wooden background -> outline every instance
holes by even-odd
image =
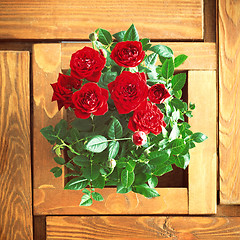
[[[0,100],[0,228],[0,239],[74,239],[226,239],[240,239],[240,171],[240,130],[239,98],[240,80],[240,1],[224,0],[183,0],[179,1],[175,0],[160,1],[154,0],[114,1],[96,0],[83,1],[75,0],[66,1],[42,0],[1,0],[0,5]],[[57,74],[61,68],[66,68],[70,49],[66,41],[83,41],[87,39],[89,33],[99,26],[115,32],[128,28],[131,23],[135,24],[141,37],[149,37],[154,41],[169,42],[173,44],[181,42],[184,54],[194,44],[204,44],[205,53],[199,46],[203,58],[194,59],[190,64],[195,64],[196,70],[200,63],[209,68],[217,69],[216,75],[219,80],[217,100],[218,106],[218,120],[215,127],[219,130],[216,139],[219,152],[218,191],[218,199],[217,214],[210,216],[177,216],[173,214],[166,216],[52,216],[39,216],[32,213],[32,178],[36,183],[41,176],[31,176],[32,171],[31,158],[35,150],[31,146],[31,142],[39,140],[34,137],[32,122],[33,98],[41,105],[44,86],[42,79],[51,79],[53,73]],[[34,65],[41,68],[45,65],[46,59],[40,57],[36,64],[32,53],[37,52],[41,55],[37,46],[32,52],[33,43],[58,43],[63,41],[63,55],[57,55],[59,44],[52,45],[50,59],[59,59],[59,64],[55,65],[50,61],[44,76],[36,75],[31,71]],[[217,50],[217,65],[209,65],[210,58],[215,56],[211,53],[213,44]],[[37,87],[32,85],[32,79],[40,79]],[[55,115],[55,107],[50,107],[47,112]],[[193,73],[192,78],[196,79],[201,78],[201,74]],[[44,160],[44,151],[40,150]],[[48,184],[48,176],[44,176],[46,180]],[[57,117],[62,118],[62,112]]]

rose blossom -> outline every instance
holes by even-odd
[[[120,115],[121,114],[125,114],[135,110],[136,109],[141,105],[146,105],[147,98],[148,92],[148,87],[146,83],[146,77],[145,73],[132,73],[127,71],[123,71],[120,75],[116,77],[115,81],[112,82],[108,84],[108,87],[111,94],[111,97]]]
[[[135,145],[140,146],[145,145],[147,142],[147,137],[145,133],[146,132],[140,131],[138,131],[134,133],[132,137],[132,140]]]
[[[73,54],[72,55],[70,63],[71,73],[72,76],[78,79],[86,79],[89,81],[94,82],[98,82],[100,78],[102,69],[104,68],[106,61],[106,60],[102,54],[101,54],[97,51],[89,47],[84,47],[83,49],[79,50]]]
[[[133,115],[129,120],[128,128],[134,132],[138,131],[142,131],[148,134],[151,132],[156,135],[157,135],[162,132],[162,127],[166,127],[166,123],[164,121],[164,116],[158,107],[150,102],[147,102],[146,109],[142,108],[135,111]]]
[[[67,109],[68,107],[72,107],[73,103],[72,102],[72,94],[73,96],[72,88],[77,89],[79,89],[81,86],[82,81],[77,80],[70,76],[59,73],[58,81],[55,83],[51,84],[52,87],[54,92],[53,91],[52,101],[57,101],[58,105],[58,109],[60,110],[63,106]]]
[[[151,102],[158,104],[163,103],[167,98],[171,96],[168,91],[165,87],[164,84],[156,84],[154,85],[150,88],[148,92],[148,96]]]
[[[105,89],[101,88],[95,83],[86,83],[80,90],[75,92],[72,97],[72,100],[74,105],[74,109],[76,117],[84,119],[88,118],[91,114],[96,115],[104,115],[108,110],[108,106],[107,102],[108,98],[108,91]]]
[[[111,58],[112,59],[120,66],[128,68],[129,67],[134,67],[140,64],[144,58],[145,54],[145,52],[143,51],[141,42],[137,41],[124,41],[126,42],[121,42],[117,43],[115,47],[114,47],[110,56]]]

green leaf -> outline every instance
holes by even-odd
[[[180,73],[175,75],[174,75],[173,79],[171,81],[172,85],[172,89],[175,91],[177,91],[181,89],[182,89],[185,84],[186,80],[186,73]]]
[[[93,180],[97,179],[100,174],[100,166],[96,164],[91,164],[85,168],[82,169],[83,176],[89,180]]]
[[[161,164],[163,165],[158,166],[158,169],[157,170],[152,173],[157,176],[161,176],[168,172],[172,171],[173,170],[171,165]]]
[[[109,45],[112,41],[112,37],[111,35],[107,30],[103,29],[100,28],[98,34],[98,39],[101,43],[105,45]]]
[[[56,136],[62,139],[66,138],[67,134],[67,130],[68,124],[66,120],[62,119],[55,127],[55,132]]]
[[[126,32],[124,36],[124,41],[139,41],[139,36],[137,31],[133,23],[128,30]]]
[[[68,76],[72,75],[71,74],[71,68],[69,68],[66,74]]]
[[[174,72],[174,67],[173,60],[174,59],[170,58],[168,59],[163,63],[162,70],[162,75],[165,79],[169,79],[171,76],[172,78],[172,76]]]
[[[108,89],[108,85],[109,83],[114,81],[117,76],[117,72],[106,72],[102,74],[98,83],[99,87],[106,89]]]
[[[54,157],[54,159],[56,163],[61,165],[65,164],[65,160],[63,158],[59,157]]]
[[[148,162],[152,165],[157,165],[162,164],[168,160],[169,156],[169,155],[168,151],[154,151],[156,152],[151,152],[149,155],[150,162]]]
[[[205,134],[198,132],[196,133],[194,133],[191,137],[192,140],[198,143],[200,143],[204,141],[208,138]]]
[[[49,125],[51,126],[48,126],[44,128],[43,127],[40,131],[44,137],[48,140],[49,143],[53,145],[56,142],[57,138],[55,134],[53,126]]]
[[[100,176],[91,182],[93,187],[96,188],[98,188],[103,189],[105,185],[105,178],[100,175]]]
[[[158,55],[155,53],[154,53],[150,54],[150,55],[146,57],[145,62],[146,66],[150,68],[154,65],[155,65],[155,64],[157,60]]]
[[[141,184],[143,185],[138,185],[134,187],[134,191],[137,193],[139,193],[143,195],[147,198],[151,198],[155,197],[160,196],[158,192],[155,189],[151,188],[146,184]]]
[[[172,130],[169,136],[169,139],[172,140],[173,140],[179,137],[180,131],[178,127],[177,123],[174,123]]]
[[[54,174],[55,178],[57,178],[61,176],[62,174],[62,169],[58,167],[55,167],[51,169],[50,172],[52,172]]]
[[[124,41],[124,36],[126,32],[127,31],[121,31],[112,35],[114,36],[112,37],[116,38],[117,41],[120,42]]]
[[[143,51],[146,51],[150,49],[152,45],[150,43],[150,39],[146,38],[141,39],[140,41],[142,44]]]
[[[103,151],[107,148],[108,144],[108,143],[107,139],[103,136],[99,135],[97,135],[93,137],[86,143],[85,149],[91,152],[98,153],[102,152]]]
[[[182,101],[181,100],[177,98],[173,98],[171,102],[173,106],[177,109],[181,109],[179,110],[184,109],[184,105]]]
[[[149,49],[152,51],[156,53],[160,56],[164,57],[165,58],[169,58],[173,57],[173,53],[172,49],[166,46],[162,45],[157,45],[153,46]]]
[[[74,178],[67,183],[64,188],[64,189],[75,190],[79,190],[85,188],[88,184],[88,180],[85,178],[81,177],[78,177]]]
[[[124,194],[129,192],[132,191],[132,187],[127,188],[122,185],[122,183],[118,183],[117,186],[117,193],[121,193]]]
[[[92,198],[97,201],[103,201],[104,199],[101,194],[96,192],[92,192]]]
[[[82,190],[82,192],[88,195],[91,195],[91,192],[89,190],[85,188],[85,189]]]
[[[184,140],[182,139],[176,139],[172,141],[171,141],[168,146],[168,148],[172,149],[171,150],[171,153],[175,155],[178,154],[179,154],[184,150],[185,146]]]
[[[92,131],[92,126],[93,128],[92,122],[90,118],[84,119],[76,118],[71,124],[71,126],[81,131],[88,132]]]
[[[137,174],[135,174],[135,178],[134,185],[139,185],[143,184],[148,180],[146,174],[141,172]]]
[[[109,159],[113,159],[117,156],[119,149],[119,142],[117,141],[113,141],[109,143],[109,153],[108,157]]]
[[[174,91],[173,94],[176,98],[180,99],[182,96],[182,90],[177,90],[179,91]]]
[[[67,162],[65,166],[70,169],[74,171],[75,169],[74,165],[69,162]]]
[[[112,122],[111,122],[108,130],[108,134],[109,138],[113,139],[120,138],[122,137],[123,129],[121,124],[118,119],[117,119],[114,117],[113,116]]]
[[[136,164],[137,163],[132,160],[128,160],[130,161],[126,162],[126,168],[129,172],[133,172],[136,165]]]
[[[188,153],[182,156],[180,155],[181,156],[176,156],[175,164],[176,166],[181,168],[186,169],[189,164],[190,160],[190,154]]]
[[[195,104],[190,102],[189,107],[192,111],[193,110],[195,109]]]
[[[185,62],[185,60],[189,57],[183,54],[182,54],[178,56],[174,59],[175,68],[179,66],[183,63]]]
[[[89,160],[86,156],[82,155],[80,155],[75,157],[71,160],[75,163],[75,164],[82,167],[87,166],[89,166],[90,161]]]
[[[129,188],[132,184],[134,181],[134,176],[135,178],[134,172],[130,172],[126,169],[124,169],[121,174],[121,178],[122,184],[124,187]]]
[[[148,179],[148,183],[150,187],[151,188],[155,188],[157,186],[158,182],[158,178],[156,176],[152,175],[151,178]]]
[[[80,206],[91,206],[92,204],[92,200],[90,196],[88,195],[83,195],[81,199]]]
[[[186,116],[190,118],[193,117],[192,112],[190,111],[188,111],[184,114],[186,114]]]

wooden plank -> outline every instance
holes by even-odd
[[[240,217],[240,206],[238,205],[218,205],[217,208],[217,216],[234,217]]]
[[[104,189],[97,189],[98,192],[102,194],[105,200],[102,202],[94,202],[92,206],[88,207],[78,207],[81,200],[82,192],[80,191],[53,189],[34,189],[34,215],[70,215],[85,214],[89,215],[104,214],[118,214],[122,215],[127,214],[188,214],[188,203],[187,188],[156,188],[161,196],[152,199],[148,199],[140,195],[131,192],[127,194],[117,194],[115,188],[106,188]]]
[[[204,42],[216,42],[216,14],[217,10],[216,5],[216,0],[208,0],[204,1]]]
[[[133,22],[136,25],[141,37],[148,37],[152,39],[203,39],[203,5],[202,0],[184,0],[180,1],[174,0],[161,1],[155,0],[137,0],[131,1],[125,0],[120,2],[112,0],[71,0],[67,1],[63,0],[56,1],[52,0],[35,0],[34,2],[30,0],[2,0],[0,4],[0,39],[88,39],[88,35],[100,27],[107,29],[113,33],[128,29]]]
[[[239,69],[240,63],[240,1],[220,0],[219,3],[219,137],[220,145],[219,143],[220,157],[220,200],[221,204],[240,204],[240,151],[239,153],[240,145],[240,130],[239,132],[240,120],[239,108],[240,100],[240,73]]]
[[[57,187],[62,188],[64,183],[64,177],[60,177],[56,179],[50,171],[51,168],[57,166],[53,159],[55,155],[51,151],[51,144],[41,135],[40,130],[44,127],[51,125],[55,126],[63,117],[63,111],[59,112],[56,102],[51,102],[53,92],[50,83],[56,82],[60,71],[61,61],[61,49],[60,44],[35,44],[33,47],[33,56],[32,60],[33,72],[33,139],[33,187],[36,188],[46,187],[55,188]]]
[[[32,50],[32,43],[30,42],[12,42],[6,41],[8,42],[0,42],[0,50],[17,51],[27,51],[31,52]]]
[[[29,52],[8,52],[0,51],[0,139],[0,213],[0,239],[8,240],[17,239],[33,239],[32,226],[32,201],[31,178],[31,165],[30,142],[30,102],[29,79]]]
[[[239,239],[240,233],[240,218],[208,217],[149,217],[139,216],[135,217],[127,216],[122,217],[114,216],[87,216],[83,217],[77,216],[73,217],[69,216],[63,216],[59,217],[55,216],[49,216],[47,219],[47,240],[60,239],[66,239],[71,240],[78,239],[99,239],[97,240],[106,239],[115,239],[113,240],[124,239],[140,240],[147,239],[164,239],[193,240],[197,239],[220,240],[230,239],[235,240]]]
[[[173,49],[175,57],[180,54],[184,54],[188,56],[188,58],[183,65],[177,68],[180,70],[216,70],[217,64],[216,47],[216,43],[202,43],[196,42],[186,43],[162,42],[153,44],[161,44],[166,45]],[[72,54],[85,46],[91,47],[91,43],[62,43],[62,69],[68,69],[70,60]],[[159,64],[159,60],[157,63]]]
[[[201,132],[207,135],[208,138],[205,142],[198,144],[196,148],[190,150],[191,158],[189,168],[189,214],[212,214],[216,213],[217,189],[216,183],[217,181],[217,169],[216,146],[217,121],[216,88],[216,71],[189,71],[188,76],[188,101],[196,104],[196,108],[193,113],[194,117],[189,119],[192,131],[197,132]]]
[[[45,240],[46,238],[46,216],[34,216],[33,218],[34,222],[33,220],[34,228],[34,240]]]

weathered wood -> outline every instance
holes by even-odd
[[[34,222],[33,220],[34,226],[34,240],[45,240],[46,238],[46,216],[34,216],[33,218]]]
[[[216,43],[200,43],[196,42],[186,43],[160,42],[162,43],[153,43],[156,44],[161,44],[166,45],[173,49],[174,55],[175,57],[180,54],[184,54],[188,56],[188,58],[183,65],[180,66],[176,69],[183,70],[216,70],[217,64],[216,47]],[[91,43],[62,43],[62,69],[68,69],[70,60],[72,54],[85,46],[91,46]]]
[[[204,3],[204,42],[216,42],[216,9],[217,11],[216,4],[217,0],[205,0]]]
[[[32,226],[32,201],[31,178],[31,165],[30,142],[30,101],[29,78],[29,52],[6,52],[0,51],[0,138],[0,223],[0,239],[8,240],[17,239],[33,239]]]
[[[0,50],[17,51],[26,51],[31,52],[32,50],[32,43],[30,42],[12,42],[6,41],[8,42],[0,42]]]
[[[189,119],[189,122],[191,126],[191,130],[195,132],[201,132],[207,135],[209,137],[205,142],[198,144],[196,148],[190,150],[191,158],[189,168],[189,214],[212,214],[216,213],[217,189],[216,182],[217,178],[216,137],[217,128],[216,89],[216,71],[189,71],[188,76],[188,101],[196,104],[196,108],[193,112],[194,117]]]
[[[33,140],[33,187],[36,188],[46,187],[55,188],[62,188],[64,183],[64,177],[60,177],[56,179],[50,171],[50,169],[56,166],[56,164],[53,159],[55,155],[51,151],[51,144],[41,135],[40,130],[44,127],[51,125],[55,126],[63,117],[63,111],[58,111],[57,102],[51,102],[53,92],[51,88],[50,83],[56,82],[60,71],[61,61],[61,49],[60,44],[37,44],[33,46],[33,57],[32,61],[33,73]]]
[[[140,240],[147,239],[164,239],[193,240],[197,239],[220,240],[232,239],[235,240],[239,239],[240,233],[240,218],[200,217],[146,217],[140,216],[136,217],[124,216],[126,217],[110,216],[102,216],[82,217],[78,216],[74,217],[67,216],[63,217],[49,216],[47,219],[47,240],[60,239],[66,239],[70,240],[79,239],[115,239],[113,240],[124,239]]]
[[[220,157],[220,200],[221,204],[240,204],[240,155],[239,151],[240,147],[240,130],[239,132],[240,120],[239,108],[240,102],[240,97],[239,93],[240,89],[240,73],[239,69],[240,63],[240,1],[220,0],[219,3],[219,137],[220,145],[219,143]]]
[[[240,217],[240,206],[238,205],[218,205],[217,208],[217,216],[222,216],[229,217],[227,216],[234,217]]]
[[[180,1],[174,0],[161,1],[153,0],[116,1],[112,0],[108,1],[104,0],[71,0],[67,1],[63,0],[56,1],[52,0],[20,0],[16,1],[8,0],[3,0],[0,4],[0,39],[7,39],[88,39],[88,35],[100,27],[107,29],[113,33],[128,29],[133,22],[135,24],[141,37],[148,37],[152,39],[203,39],[203,5],[202,0],[184,0]]]
[[[107,188],[103,189],[97,189],[98,192],[101,193],[104,198],[104,202],[98,202],[94,201],[93,205],[89,207],[79,207],[82,195],[81,191],[50,189],[34,189],[34,215],[69,215],[86,214],[90,215],[103,214],[119,214],[123,215],[128,214],[188,214],[188,205],[187,188],[156,188],[161,196],[152,199],[148,199],[139,194],[136,194],[131,192],[127,194],[117,194],[115,188]]]

